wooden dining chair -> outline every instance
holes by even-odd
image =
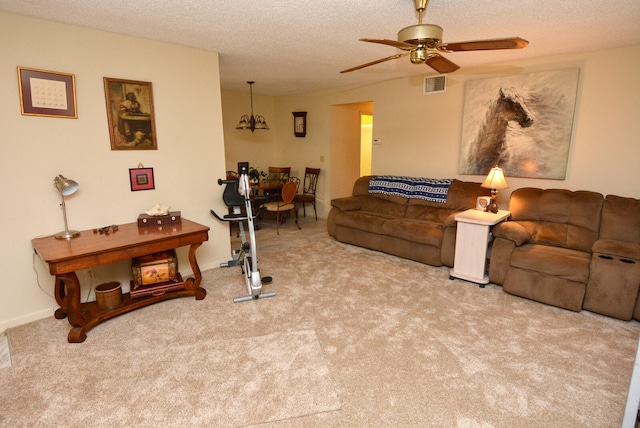
[[[281,185],[289,181],[291,167],[271,167],[271,165],[268,169],[268,179],[270,183],[276,185],[273,189],[265,190],[264,195],[268,197],[270,201],[275,201],[281,199]]]
[[[318,177],[320,172],[320,168],[311,168],[307,167],[305,170],[304,182],[303,189],[302,193],[297,194],[295,198],[295,202],[302,205],[303,209],[303,216],[306,217],[306,213],[305,204],[309,203],[313,205],[316,220],[317,222],[316,199],[316,192]]]
[[[271,167],[271,165],[268,169],[268,177],[270,181],[280,181],[286,183],[289,179],[290,174],[291,170],[291,167]]]
[[[298,186],[295,181],[289,181],[282,187],[281,192],[282,200],[278,201],[267,202],[263,206],[264,210],[268,212],[276,212],[276,228],[278,236],[279,234],[279,225],[285,222],[287,218],[291,213],[293,211],[295,215],[295,222],[299,230],[301,228],[298,223],[298,219],[296,205],[294,201]]]

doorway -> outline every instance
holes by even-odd
[[[370,174],[373,158],[371,149],[373,130],[373,115],[374,103],[370,101],[358,103],[336,105],[332,106],[331,115],[330,176],[329,181],[330,199],[351,196],[354,182],[361,176]],[[365,116],[370,116],[370,124],[364,127],[363,122]],[[363,143],[363,139],[368,139],[369,143]],[[363,129],[367,129],[363,136]],[[365,170],[361,169],[365,163]],[[364,175],[362,171],[369,171]],[[363,145],[367,146],[364,150]]]
[[[361,114],[360,117],[360,177],[364,177],[366,175],[371,175],[371,158],[373,150],[373,114]]]

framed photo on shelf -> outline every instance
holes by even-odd
[[[155,185],[154,178],[153,168],[129,168],[130,176],[131,191],[148,190],[155,189]]]
[[[21,111],[22,115],[33,116],[39,116],[77,119],[75,75],[23,67],[18,67],[18,77]]]
[[[297,137],[305,137],[307,130],[307,125],[306,120],[307,112],[293,112],[294,120],[294,135]]]
[[[478,196],[477,199],[476,206],[476,210],[485,211],[487,210],[487,208],[491,202],[491,197],[489,196]]]
[[[104,77],[104,82],[106,105],[111,147],[112,150],[157,150],[157,138],[155,128],[152,83],[148,82],[118,79]]]

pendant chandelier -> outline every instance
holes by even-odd
[[[251,113],[250,118],[247,114],[242,116],[239,123],[236,128],[237,129],[245,130],[248,129],[253,133],[255,129],[270,130],[263,116],[258,115],[254,117],[253,110],[252,85],[256,82],[252,81],[246,81],[250,86],[251,108]]]

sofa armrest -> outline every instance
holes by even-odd
[[[449,227],[455,226],[457,225],[457,221],[455,220],[455,216],[461,213],[459,212],[453,212],[455,213],[451,213],[444,221],[442,225],[445,229]]]
[[[640,244],[610,239],[600,239],[595,242],[592,248],[592,253],[598,253],[617,257],[625,259],[630,259],[640,261]]]
[[[331,201],[331,205],[341,211],[346,211],[359,210],[361,207],[361,199],[353,197],[346,197],[342,198],[336,198]]]
[[[492,230],[494,237],[498,238],[502,238],[513,242],[516,246],[520,246],[530,241],[531,235],[522,225],[516,222],[512,221],[506,221],[494,226]]]

